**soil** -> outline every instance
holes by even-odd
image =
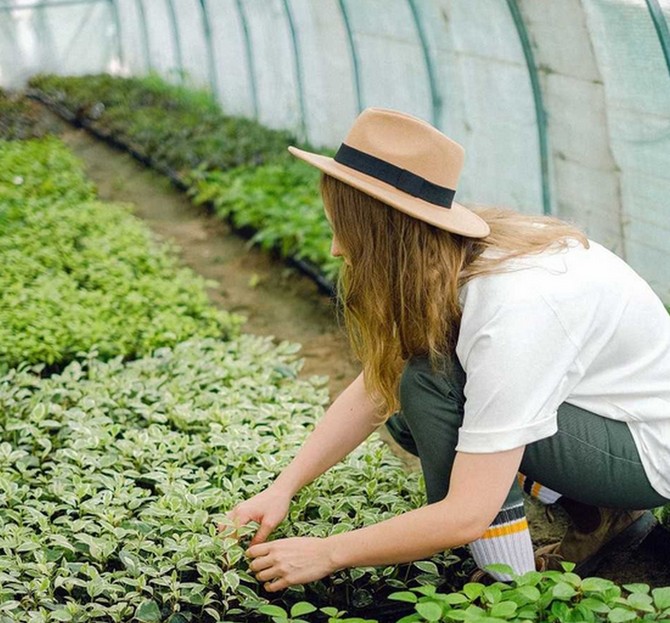
[[[303,375],[328,375],[331,398],[336,396],[359,374],[359,366],[351,357],[344,330],[337,321],[334,302],[319,292],[311,280],[269,255],[249,246],[248,242],[231,233],[229,226],[203,208],[193,206],[185,195],[173,188],[167,179],[137,163],[132,157],[93,138],[84,131],[64,126],[62,138],[83,161],[87,174],[96,183],[100,197],[106,200],[132,203],[136,214],[160,237],[176,244],[185,264],[212,282],[209,293],[214,304],[247,316],[246,331],[302,344],[301,356],[304,360]],[[634,552],[624,552],[612,558],[598,568],[597,575],[621,582],[646,582],[654,586],[670,586],[670,538],[665,530],[659,528]],[[548,522],[541,504],[528,500],[527,510],[534,542],[538,546],[559,540],[566,526],[565,516],[560,509],[555,509],[555,521]],[[410,469],[419,469],[418,461],[398,447],[387,434],[384,438]]]

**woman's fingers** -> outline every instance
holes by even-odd
[[[269,556],[264,556],[255,559],[250,563],[249,567],[254,573],[273,567],[275,561]]]
[[[267,538],[273,530],[275,526],[267,522],[262,523],[254,536],[251,541],[251,545],[259,544],[265,542]]]
[[[265,590],[269,592],[274,592],[278,591],[283,590],[291,586],[291,583],[284,579],[277,579],[271,582],[266,582],[264,585]]]
[[[255,576],[258,581],[263,582],[274,581],[280,578],[280,573],[273,567],[257,572],[255,572]]]
[[[233,531],[252,520],[249,516],[248,519],[245,514],[234,509],[226,514],[224,520],[216,526],[220,532],[227,531]]]
[[[321,578],[331,573],[335,569],[328,560],[328,547],[325,539],[302,537],[297,538],[283,539],[251,546],[246,553],[250,560],[250,568],[258,580],[265,583],[265,589],[271,592],[282,590],[290,586],[310,582]]]
[[[253,545],[247,549],[246,554],[249,558],[255,559],[263,556],[267,556],[270,552],[271,546],[267,543]]]

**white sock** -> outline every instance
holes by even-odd
[[[546,505],[554,504],[561,496],[561,494],[552,490],[518,472],[517,478],[520,486],[523,491],[532,497],[536,498],[542,503]]]
[[[523,504],[503,508],[498,514],[489,528],[481,538],[469,544],[470,551],[478,567],[484,569],[487,565],[496,563],[509,565],[518,575],[535,570],[534,552]],[[509,575],[488,571],[497,580],[508,581],[512,579]]]

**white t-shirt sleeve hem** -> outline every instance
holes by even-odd
[[[554,435],[557,431],[557,422],[556,411],[540,420],[519,428],[498,430],[476,430],[468,431],[463,428],[459,429],[459,439],[456,451],[479,454],[506,451],[529,444]]]

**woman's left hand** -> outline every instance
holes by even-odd
[[[260,582],[264,582],[264,588],[270,592],[282,590],[292,585],[303,584],[320,579],[334,572],[336,568],[331,560],[330,549],[325,538],[297,537],[272,541],[255,545],[247,549],[247,556],[251,558],[250,568]]]

